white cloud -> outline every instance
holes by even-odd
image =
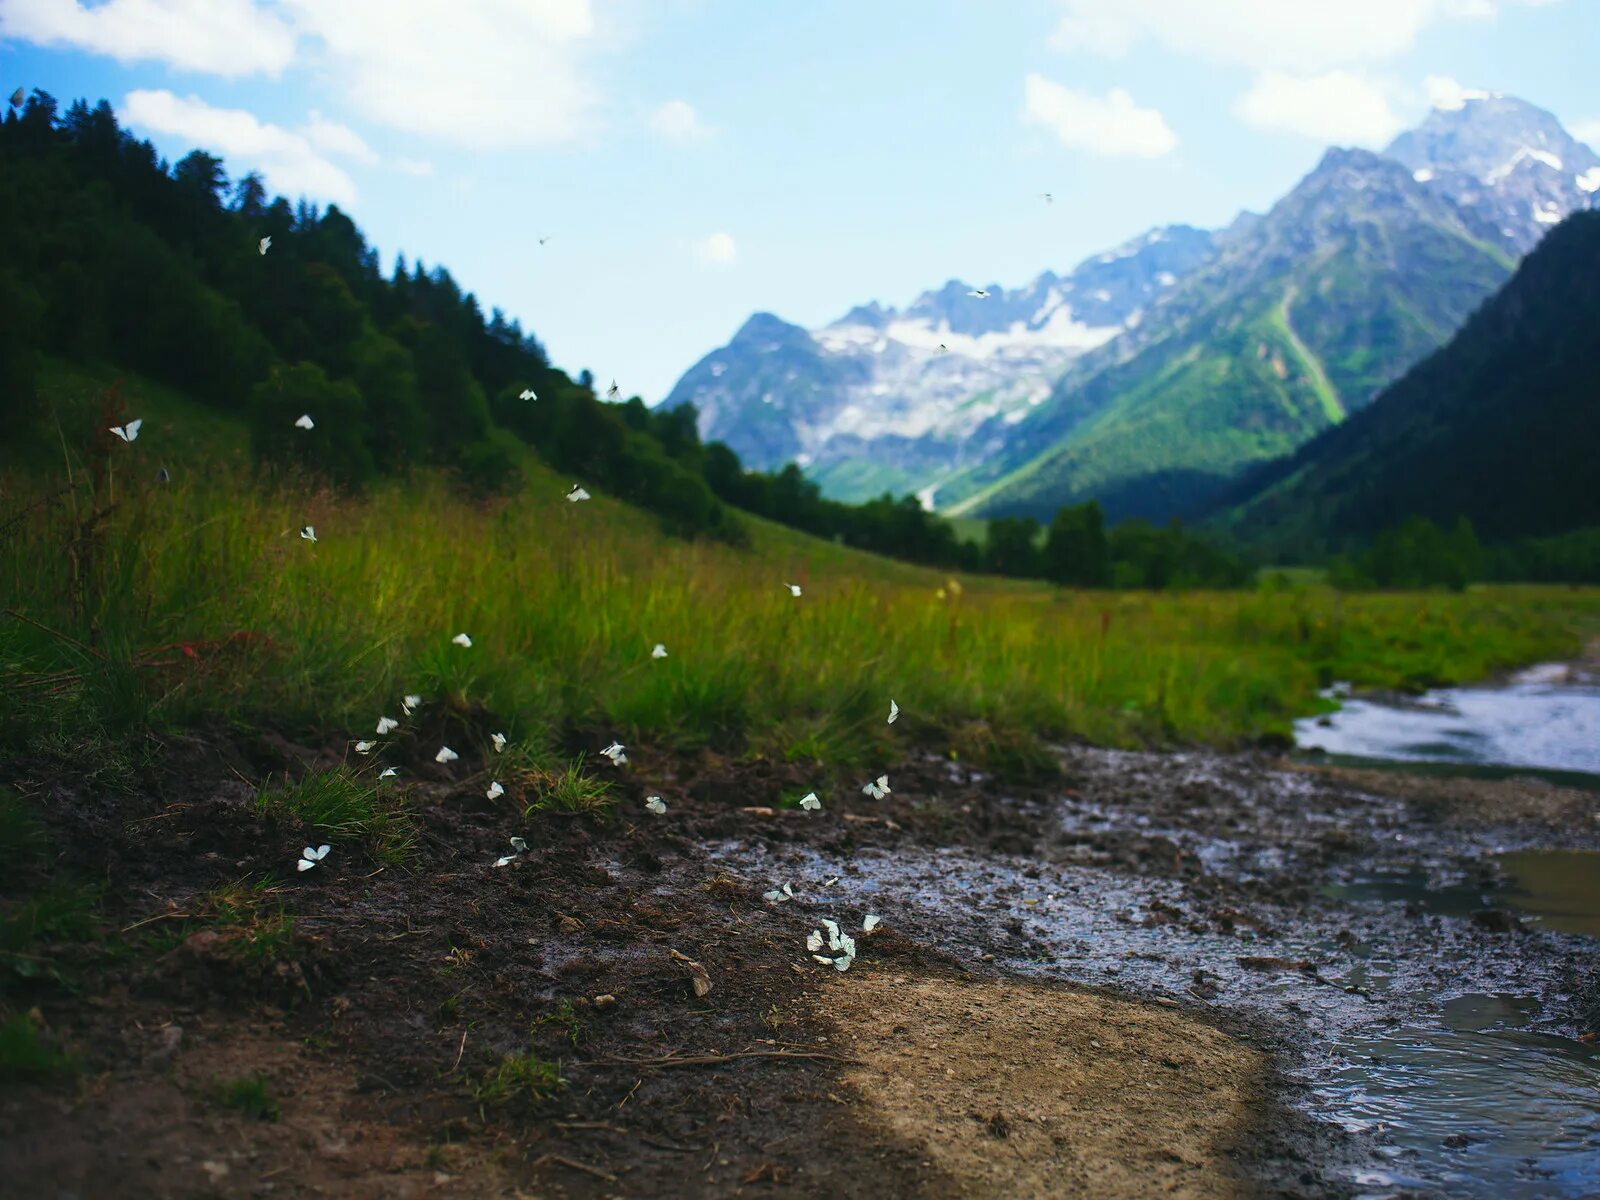
[[[1101,154],[1155,157],[1171,152],[1178,140],[1158,110],[1138,107],[1127,91],[1116,87],[1103,97],[1070,89],[1033,73],[1026,76],[1023,118],[1052,128],[1063,144]]]
[[[479,149],[545,144],[570,139],[588,128],[597,96],[579,70],[579,48],[595,31],[589,0],[280,0],[293,15],[298,30],[321,44],[328,76],[342,82],[351,106],[371,119],[401,131]]]
[[[375,165],[379,160],[379,156],[355,131],[344,125],[324,118],[318,111],[312,110],[301,132],[314,147],[326,153],[346,157],[367,165]]]
[[[115,58],[122,63],[155,60],[186,70],[199,71],[231,78],[261,73],[276,76],[294,59],[295,45],[292,30],[273,8],[248,0],[111,0],[91,7],[76,0],[6,0],[0,7],[0,36],[47,46],[66,46]]]
[[[1326,143],[1380,147],[1394,137],[1404,125],[1391,108],[1384,88],[1361,76],[1341,70],[1313,76],[1298,76],[1267,70],[1258,76],[1253,86],[1235,102],[1234,111],[1245,123],[1260,129],[1292,132]]]
[[[1489,17],[1504,0],[1205,0],[1060,0],[1065,11],[1050,40],[1053,47],[1116,57],[1148,38],[1179,54],[1266,70],[1312,73],[1390,58],[1409,49],[1422,29],[1443,21]]]
[[[165,90],[137,90],[127,94],[119,118],[125,124],[182,138],[190,144],[226,157],[234,174],[246,169],[260,170],[270,190],[295,198],[301,195],[350,207],[356,196],[356,185],[343,170],[319,154],[306,136],[257,119],[248,111],[213,107],[194,95],[182,99]]]
[[[393,129],[478,149],[545,144],[575,138],[591,125],[597,94],[581,69],[584,44],[596,35],[590,0],[110,0],[90,6],[86,0],[0,0],[0,36],[47,45],[64,45],[128,62],[149,60],[226,77],[278,73],[291,64],[305,66],[343,91],[353,110]]]
[[[1467,89],[1451,77],[1434,75],[1426,77],[1424,86],[1430,104],[1435,108],[1446,110],[1457,110],[1463,107],[1467,100],[1488,98],[1490,93],[1481,90]]]
[[[732,236],[725,232],[715,232],[696,245],[696,255],[704,265],[725,265],[733,263],[737,256],[737,246]]]
[[[662,104],[649,118],[650,125],[655,132],[670,140],[679,141],[688,141],[700,139],[709,135],[710,130],[702,121],[692,105],[680,99],[674,99]]]

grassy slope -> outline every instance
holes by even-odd
[[[530,460],[523,494],[488,506],[465,502],[427,474],[356,499],[309,487],[259,488],[223,455],[184,459],[180,400],[130,382],[150,424],[132,447],[109,440],[111,510],[97,524],[83,520],[99,499],[80,490],[22,519],[0,545],[0,603],[53,628],[54,636],[15,620],[0,621],[0,686],[19,699],[3,714],[9,736],[71,738],[98,725],[125,730],[209,719],[361,737],[408,692],[493,720],[520,739],[557,747],[576,729],[664,747],[703,744],[837,765],[871,761],[884,750],[889,697],[907,711],[902,725],[964,754],[1002,758],[1035,734],[1119,743],[1190,741],[1224,744],[1287,727],[1293,715],[1317,708],[1315,687],[1333,677],[1390,685],[1470,678],[1504,665],[1573,651],[1577,626],[1600,610],[1598,594],[1554,589],[1342,598],[1328,591],[1173,595],[1085,593],[975,576],[954,594],[943,577],[752,520],[753,550],[664,540],[648,515],[600,496],[577,506],[562,499],[568,483]],[[5,494],[21,498],[41,485],[12,472]],[[87,431],[67,406],[64,444]],[[172,484],[153,481],[159,462],[177,463]],[[319,531],[315,546],[296,535],[308,521]],[[449,638],[465,630],[475,644],[461,650]],[[649,658],[659,640],[670,657]]]

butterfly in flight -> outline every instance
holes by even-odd
[[[270,247],[272,242],[271,235],[263,237],[259,240],[258,245],[259,254],[264,256]]]
[[[133,419],[122,426],[110,427],[111,432],[126,443],[130,443],[137,439],[142,423],[142,419]]]
[[[295,427],[308,431],[314,429],[314,424],[313,420],[309,414],[304,414],[294,422]]]
[[[887,775],[880,775],[876,781],[869,780],[861,791],[875,799],[883,799],[891,790],[888,783]]]
[[[574,503],[591,498],[590,494],[580,486],[575,484],[570,492],[566,496],[567,501]]]
[[[453,644],[466,648],[472,647],[472,641],[469,635],[464,632],[456,635],[451,639]]]
[[[663,814],[667,811],[667,806],[661,797],[657,795],[652,795],[646,799],[645,804],[648,810],[658,815]]]
[[[809,811],[819,810],[821,807],[820,801],[814,792],[810,792],[800,800],[799,804],[802,809]]]
[[[435,759],[436,763],[446,763],[457,760],[460,756],[448,746],[442,746],[436,754]]]

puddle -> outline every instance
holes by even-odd
[[[1503,903],[1535,916],[1544,927],[1564,932],[1600,937],[1600,850],[1526,850],[1498,856],[1501,867],[1512,879],[1512,885],[1499,893]]]
[[[1342,699],[1343,708],[1330,716],[1306,718],[1295,723],[1296,744],[1303,750],[1317,749],[1333,755],[1363,758],[1540,768],[1600,774],[1600,684],[1557,663],[1521,672],[1506,686],[1444,689],[1406,700]]]
[[[1347,1128],[1377,1134],[1382,1165],[1358,1173],[1359,1195],[1377,1197],[1413,1192],[1517,1200],[1539,1197],[1593,1197],[1600,1178],[1600,1048],[1518,1028],[1538,1006],[1524,997],[1462,997],[1446,1006],[1443,1028],[1404,1027],[1387,1034],[1341,1040],[1337,1050],[1344,1061],[1327,1083],[1314,1089],[1317,1099]]]
[[[1464,917],[1484,908],[1513,907],[1542,928],[1600,938],[1600,850],[1530,849],[1493,856],[1507,881],[1503,886],[1470,883],[1434,884],[1426,871],[1414,868],[1362,872],[1346,882],[1324,886],[1321,891],[1326,897],[1357,902],[1400,902],[1429,914]]]

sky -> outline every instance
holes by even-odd
[[[570,373],[584,368],[655,404],[694,361],[722,344],[757,310],[815,328],[870,300],[900,306],[949,279],[1017,287],[1048,268],[1060,272],[1157,224],[1225,225],[1242,209],[1264,211],[1334,144],[1379,147],[1460,88],[1515,94],[1551,111],[1576,135],[1600,148],[1600,0],[809,0],[797,4],[735,0],[0,0],[0,95],[38,86],[61,101],[109,99],[124,123],[174,161],[196,145],[220,155],[232,176],[259,169],[272,191],[345,208],[383,255],[445,266],[482,304],[517,318]]]

